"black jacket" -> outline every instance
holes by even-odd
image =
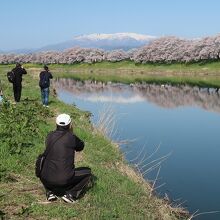
[[[22,76],[23,74],[27,74],[26,70],[24,68],[20,67],[16,67],[11,71],[13,71],[15,75],[15,79],[14,83],[17,84],[21,84],[22,80]]]
[[[42,71],[39,76],[40,77],[39,86],[42,88],[49,88],[50,86],[50,79],[54,78],[53,77],[52,74],[48,71]]]
[[[74,176],[74,170],[75,166],[74,163],[75,151],[79,151],[83,150],[84,146],[84,142],[79,139],[76,135],[69,131],[65,131],[61,128],[52,132],[47,136],[46,143],[46,148],[48,147],[48,143],[55,142],[53,141],[62,135],[64,135],[62,137],[58,139],[54,145],[53,145],[48,154],[44,163],[43,168],[41,174],[41,178],[42,182],[45,182],[49,184],[59,186],[66,185],[71,182]]]

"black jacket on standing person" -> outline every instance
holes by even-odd
[[[22,76],[23,74],[27,74],[26,70],[19,64],[17,64],[15,68],[12,71],[14,72],[15,78],[14,83],[13,81],[13,86],[14,98],[16,102],[19,102],[21,97],[22,85]]]
[[[50,79],[54,78],[53,77],[52,74],[48,71],[44,70],[46,71],[43,71],[41,72],[39,77],[40,77],[39,85],[41,88],[42,89],[49,88],[50,86]]]
[[[63,129],[62,127],[57,127],[57,129],[48,135],[46,141],[46,148],[48,148],[48,144],[51,143],[59,137],[60,137],[51,148],[45,160],[41,174],[41,181],[44,183],[57,186],[63,186],[67,185],[73,181],[74,176],[74,172],[75,164],[74,166],[75,151],[79,151],[83,150],[84,146],[84,142],[71,132],[71,131]]]
[[[26,70],[19,65],[15,67],[12,71],[13,71],[15,75],[15,79],[14,84],[21,84],[22,80],[22,76],[23,74],[27,74]]]

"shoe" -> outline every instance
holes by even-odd
[[[62,198],[65,202],[69,203],[73,203],[71,204],[76,203],[76,199],[75,201],[74,198],[69,194],[64,194],[66,195],[62,196]]]
[[[43,107],[45,107],[47,106],[43,104]]]
[[[46,194],[47,200],[52,202],[53,201],[57,200],[58,198],[53,192],[50,191],[46,192]]]
[[[48,107],[50,106],[46,105],[47,108],[50,108]]]

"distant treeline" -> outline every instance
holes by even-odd
[[[42,52],[30,54],[0,54],[0,64],[9,64],[18,62],[25,63],[45,63],[49,64],[56,63],[67,64],[82,63],[80,62],[88,63],[92,63],[105,61],[116,62],[124,60],[130,60],[136,63],[175,63],[173,62],[184,63],[206,61],[212,61],[220,59],[220,35],[198,39],[188,40],[175,37],[164,37],[154,40],[144,47],[127,51],[120,50],[106,51],[100,49],[92,48],[83,48],[77,47],[66,50],[62,52],[50,51],[46,52]]]

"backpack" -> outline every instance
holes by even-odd
[[[49,86],[49,80],[46,74],[44,74],[43,77],[40,78],[39,85],[41,88],[48,88]]]
[[[43,154],[40,154],[37,158],[35,165],[35,173],[36,177],[40,178],[42,169],[43,169],[43,165],[46,158],[47,157]]]
[[[7,73],[7,77],[9,82],[12,83],[16,82],[15,81],[15,75],[13,71],[11,71]]]

